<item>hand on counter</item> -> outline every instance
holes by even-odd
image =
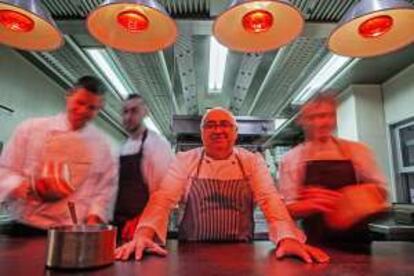
[[[331,190],[315,187],[310,188],[306,188],[301,192],[297,201],[287,205],[288,209],[291,214],[294,218],[298,218],[307,217],[314,214],[330,212],[335,208],[337,202],[341,197],[341,193]]]
[[[140,217],[140,215],[137,216],[127,221],[122,229],[120,229],[122,234],[121,234],[123,242],[124,241],[130,241],[133,239],[136,227],[138,224]]]
[[[159,245],[153,241],[154,233],[153,229],[147,228],[143,228],[139,230],[131,241],[119,247],[115,251],[115,259],[124,261],[128,260],[131,255],[135,252],[135,260],[141,260],[145,252],[162,256],[166,256],[168,252],[163,248]]]
[[[314,263],[312,262],[321,263],[327,263],[330,261],[330,257],[323,251],[315,247],[309,245],[303,244],[296,240],[289,238],[287,238],[280,241],[278,246],[276,250],[276,257],[279,259],[286,257],[293,256],[297,257],[301,259],[307,263]]]
[[[9,195],[9,198],[15,200],[26,200],[30,197],[33,192],[29,181],[28,180],[24,180],[20,185],[11,191]]]

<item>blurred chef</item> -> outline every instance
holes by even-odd
[[[185,205],[182,219],[179,228],[179,241],[194,241],[211,242],[220,241],[247,242],[253,239],[254,222],[253,213],[255,204],[258,204],[264,213],[269,226],[269,238],[277,245],[276,256],[280,258],[286,256],[296,256],[307,262],[327,262],[330,258],[322,251],[304,244],[305,237],[301,231],[295,226],[278,194],[263,158],[259,155],[234,146],[237,138],[237,126],[234,116],[228,111],[221,108],[212,108],[204,116],[201,123],[201,131],[203,146],[186,152],[178,153],[161,185],[160,189],[153,193],[137,227],[133,240],[116,249],[116,259],[126,260],[135,252],[135,259],[141,259],[144,251],[161,255],[166,255],[167,251],[160,246],[157,241],[165,245],[169,213],[179,201]]]
[[[301,109],[297,122],[304,129],[305,141],[288,152],[282,159],[280,167],[280,190],[287,203],[288,209],[294,218],[303,218],[303,225],[309,241],[322,242],[355,237],[365,239],[367,236],[357,236],[351,228],[358,228],[358,224],[365,218],[386,210],[386,185],[384,177],[376,165],[373,154],[364,144],[337,138],[332,134],[336,127],[336,99],[328,93],[324,93],[305,104]]]
[[[104,95],[105,87],[99,79],[91,76],[86,76],[79,79],[75,85],[67,91],[66,100],[66,111],[56,116],[30,119],[18,126],[0,158],[0,201],[5,201],[16,223],[12,231],[24,234],[37,233],[49,227],[58,225],[71,224],[67,203],[72,200],[75,204],[78,218],[82,223],[93,224],[107,222],[112,214],[117,187],[116,182],[117,171],[116,163],[111,155],[110,148],[103,135],[90,122],[96,117],[104,102]]]
[[[156,133],[146,128],[144,123],[144,119],[148,114],[148,108],[143,98],[137,94],[131,94],[123,103],[122,115],[124,128],[128,132],[129,136],[127,140],[121,148],[118,195],[115,207],[114,222],[118,227],[118,233],[124,241],[131,240],[133,236],[140,215],[148,201],[149,195],[155,191],[159,186],[167,171],[173,156],[170,145],[166,140]]]

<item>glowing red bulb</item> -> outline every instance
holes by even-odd
[[[19,32],[29,32],[33,30],[35,24],[33,20],[29,17],[21,13],[15,11],[9,10],[0,10],[0,24],[4,26],[6,28],[12,31]]]
[[[123,27],[129,32],[140,32],[146,30],[149,26],[149,21],[147,17],[141,13],[137,11],[125,11],[121,13],[120,13],[117,18],[119,24]]]
[[[359,27],[359,32],[361,36],[368,38],[373,38],[381,36],[388,32],[392,27],[393,25],[393,18],[387,15],[382,15],[380,16],[374,17],[367,20],[362,23]]]
[[[267,31],[272,27],[273,23],[273,16],[270,12],[263,10],[255,10],[248,13],[243,17],[242,22],[244,29],[249,32],[258,33],[266,32]]]

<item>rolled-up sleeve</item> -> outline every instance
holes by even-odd
[[[165,244],[167,235],[169,216],[171,210],[175,207],[182,197],[183,196],[188,179],[186,167],[186,163],[180,157],[179,153],[177,157],[172,163],[158,190],[151,194],[149,201],[145,208],[138,225],[136,231],[144,227],[148,227],[155,231],[157,239],[162,243]]]
[[[255,155],[255,158],[252,164],[252,174],[250,183],[256,203],[258,204],[264,214],[269,226],[269,238],[277,245],[279,241],[285,238],[291,238],[299,241],[303,243],[305,242],[306,238],[302,231],[298,229],[290,216],[275,186],[272,178],[268,170],[264,159],[259,155]]]
[[[170,144],[166,141],[158,137],[158,142],[156,147],[151,147],[148,151],[148,162],[144,162],[144,170],[147,177],[147,181],[149,188],[150,193],[152,193],[158,189],[162,182],[165,176],[168,171],[170,164],[174,157]]]

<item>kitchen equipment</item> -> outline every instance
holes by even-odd
[[[78,223],[77,215],[76,214],[75,203],[71,201],[69,201],[68,204],[68,206],[71,218],[74,225],[77,225]]]
[[[108,225],[75,225],[71,226],[62,226],[49,229],[48,234],[48,240],[46,262],[47,268],[72,269],[84,269],[95,268],[112,264],[114,261],[114,252],[116,244],[116,227]]]
[[[31,181],[32,189],[36,195],[40,198],[45,201],[56,201],[66,197],[73,193],[75,189],[71,184],[69,172],[69,168],[67,164],[63,162],[54,162],[48,161],[42,170],[41,175],[36,179],[32,176]]]
[[[73,269],[78,269],[93,268],[112,264],[114,260],[114,252],[116,244],[116,227],[105,225],[77,225],[78,221],[74,202],[70,201],[68,203],[69,210],[74,226],[64,226],[51,228],[48,232],[48,241],[46,266],[50,268]]]

